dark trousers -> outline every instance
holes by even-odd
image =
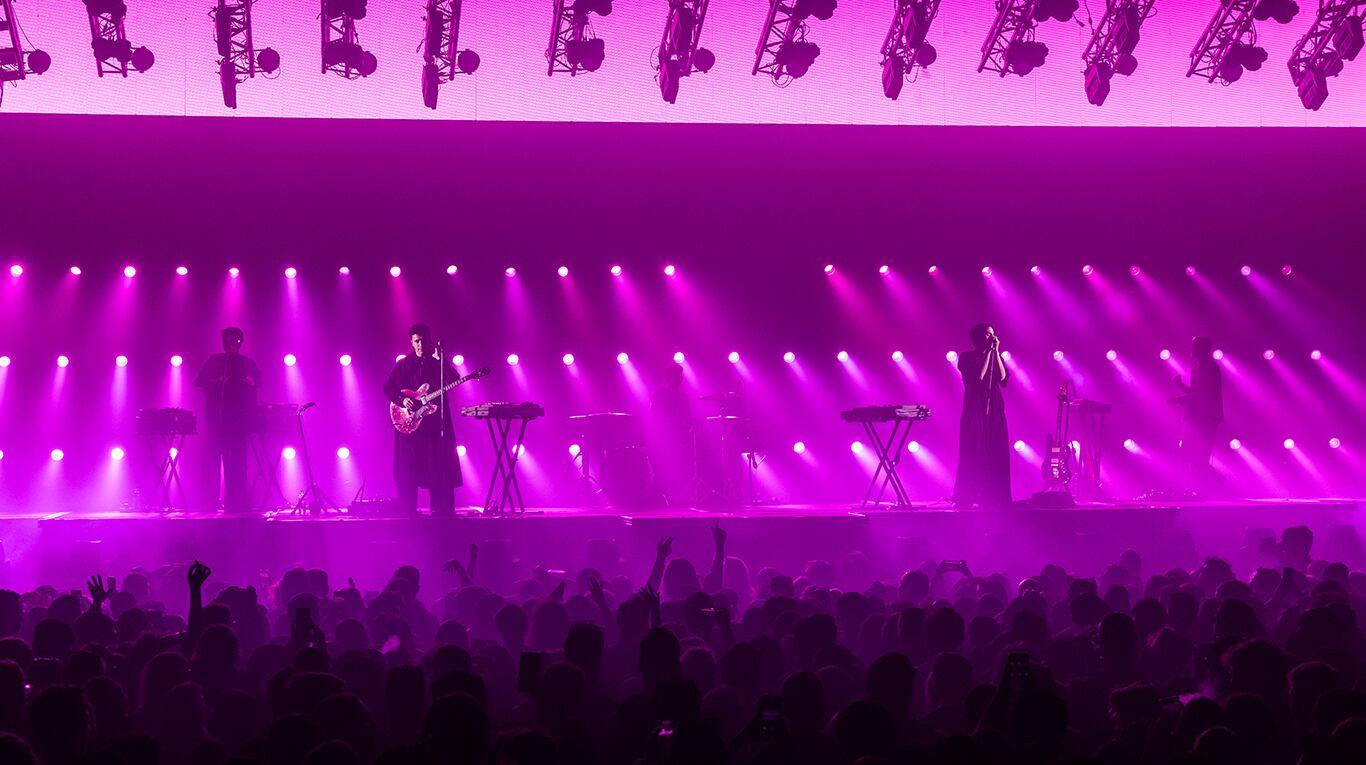
[[[1182,449],[1188,472],[1188,489],[1198,492],[1208,492],[1214,488],[1215,476],[1211,462],[1218,428],[1218,424],[1197,423],[1187,422],[1183,436]]]
[[[449,484],[440,486],[429,486],[428,490],[432,515],[448,517],[453,516],[455,503],[455,486]],[[397,485],[399,508],[404,512],[416,514],[417,510],[417,496],[419,487],[416,481],[409,482],[401,481]]]
[[[218,498],[218,489],[221,479],[223,506],[227,513],[251,513],[250,493],[248,479],[248,470],[250,443],[248,434],[244,432],[220,432],[210,435],[212,467],[211,471],[214,501],[215,506]]]

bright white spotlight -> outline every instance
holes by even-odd
[[[1289,265],[1283,266],[1281,271],[1284,276],[1290,276],[1293,272],[1293,268]]]
[[[505,269],[506,276],[511,277],[516,277],[517,272],[515,267],[510,266]]]
[[[187,267],[183,265],[176,267],[176,274],[180,276],[187,276],[189,271]]]
[[[676,268],[673,264],[669,264],[664,267],[663,271],[664,275],[668,277],[672,277],[676,275]]]
[[[297,363],[297,358],[294,354],[289,353],[284,356],[283,360],[284,364],[288,367],[294,367]]]
[[[1214,350],[1212,355],[1215,360],[1223,360],[1225,355],[1221,349]]]
[[[628,354],[624,352],[619,352],[616,357],[617,362],[621,365],[625,365],[629,362],[629,358]]]
[[[6,368],[10,366],[12,362],[10,356],[0,356],[0,368]]]
[[[990,266],[985,266],[981,269],[981,273],[985,276],[990,276],[994,273]]]
[[[936,275],[939,271],[937,265],[930,265],[927,272],[931,275]]]
[[[740,355],[737,351],[733,351],[728,354],[727,359],[732,364],[738,364],[740,360]]]
[[[1134,277],[1139,277],[1142,273],[1141,268],[1136,265],[1130,266],[1129,273]]]
[[[184,361],[182,355],[173,355],[170,360],[171,365],[178,368],[182,366]]]
[[[682,351],[678,351],[673,354],[673,358],[674,362],[680,364],[684,363],[686,358],[685,355]]]
[[[887,275],[890,271],[890,267],[887,265],[881,265],[878,270],[879,274],[883,275]]]
[[[297,268],[290,266],[285,269],[284,274],[288,279],[292,279],[296,278],[298,273]]]
[[[1242,444],[1239,438],[1234,438],[1229,441],[1229,446],[1231,450],[1237,451],[1241,449]]]
[[[131,278],[135,277],[137,273],[137,269],[133,265],[128,265],[123,269],[123,273],[126,278]]]
[[[957,352],[953,350],[951,350],[946,353],[946,360],[954,364],[958,363],[959,356]]]
[[[342,446],[337,449],[337,458],[344,460],[349,459],[351,455],[351,452],[349,448],[345,446]]]
[[[619,265],[613,265],[610,269],[611,274],[614,276],[620,276],[622,273],[622,267]]]
[[[446,271],[447,275],[456,275],[458,272],[458,267],[453,264],[447,266]]]
[[[1250,266],[1245,265],[1240,268],[1240,274],[1246,277],[1252,275],[1252,270]]]
[[[1018,452],[1022,452],[1026,449],[1026,445],[1024,441],[1020,440],[1016,440],[1013,444],[1013,449]]]
[[[1186,275],[1193,277],[1197,274],[1197,269],[1193,266],[1188,265],[1185,269]]]
[[[1160,351],[1159,356],[1162,361],[1170,360],[1172,354],[1170,350],[1165,348]]]
[[[848,362],[850,357],[847,351],[842,350],[837,353],[837,357],[838,361],[842,362]]]
[[[65,456],[64,451],[59,448],[55,449],[52,449],[50,453],[50,459],[55,462],[59,462],[63,460]]]
[[[282,455],[284,459],[290,460],[294,460],[297,455],[295,448],[291,446],[286,446],[282,451]]]
[[[832,264],[826,264],[823,269],[824,273],[827,275],[832,275],[835,271],[835,266]]]
[[[351,366],[353,360],[351,354],[344,354],[339,357],[339,362],[341,366],[346,367]]]
[[[4,454],[3,450],[0,450],[0,460],[3,460],[4,456]]]
[[[506,359],[508,365],[513,366],[518,365],[520,360],[517,354],[513,353],[508,355]]]
[[[110,451],[110,458],[115,461],[120,461],[124,459],[125,455],[125,451],[123,448],[115,446]]]
[[[350,274],[350,270],[348,266],[341,266],[338,270],[339,274],[344,276]]]
[[[1012,355],[1010,351],[1006,350],[1007,351],[1002,351],[1000,355],[1003,361],[1007,362],[1011,361]]]
[[[1125,449],[1131,452],[1138,452],[1138,446],[1136,442],[1132,439],[1127,439],[1122,443]]]
[[[1311,351],[1310,356],[1311,360],[1319,361],[1324,357],[1321,351],[1316,349],[1316,350]]]
[[[1285,449],[1295,449],[1295,440],[1292,438],[1287,438],[1283,440],[1283,445]]]
[[[1065,356],[1064,352],[1060,350],[1055,350],[1052,355],[1055,361],[1059,361],[1060,362],[1064,360]]]
[[[68,356],[64,355],[59,355],[56,360],[56,363],[59,368],[65,368],[69,366],[70,360]]]
[[[1042,271],[1040,266],[1036,265],[1030,266],[1030,273],[1036,276],[1040,275]]]
[[[1094,274],[1095,270],[1093,266],[1089,264],[1087,264],[1082,267],[1082,273],[1086,276],[1090,276]]]
[[[465,357],[461,354],[455,354],[451,359],[453,365],[457,367],[462,367],[465,363]]]
[[[560,266],[557,270],[558,275],[563,278],[569,276],[569,270],[567,266]]]
[[[570,366],[574,364],[575,358],[572,353],[565,353],[562,357],[563,364],[566,366]]]
[[[913,440],[908,443],[907,448],[909,453],[917,453],[921,450],[921,446],[918,441]]]
[[[864,446],[860,441],[853,441],[850,446],[851,450],[854,454],[859,454],[863,452]]]
[[[901,363],[904,359],[904,355],[902,351],[896,349],[891,356],[892,360],[896,363]]]
[[[456,446],[456,451],[459,458],[465,458],[467,453],[467,449],[465,445],[460,444]]]
[[[785,363],[790,364],[795,363],[796,359],[795,353],[788,351],[783,354],[783,359]]]
[[[1276,355],[1274,350],[1270,349],[1266,349],[1263,354],[1263,358],[1268,361],[1274,360]]]
[[[1341,440],[1337,437],[1331,437],[1328,442],[1329,447],[1332,449],[1336,449],[1340,448],[1341,444]]]
[[[1117,360],[1118,356],[1117,352],[1114,350],[1108,350],[1106,353],[1106,359],[1113,362]]]
[[[401,268],[396,265],[390,268],[389,272],[392,277],[396,278],[400,276],[402,272]]]
[[[69,270],[72,276],[79,276],[83,273],[81,267],[77,265],[72,265]]]
[[[577,458],[581,452],[581,448],[579,444],[575,443],[568,446],[568,452],[572,459],[573,458]]]
[[[10,266],[10,273],[12,277],[19,277],[23,275],[24,269],[22,265],[18,264],[14,264]]]
[[[806,445],[801,441],[796,441],[793,445],[792,449],[794,453],[799,454],[804,454],[806,451]]]
[[[125,355],[116,356],[115,362],[116,366],[122,368],[128,366],[128,357]]]
[[[228,273],[231,278],[238,278],[240,274],[240,269],[236,266],[228,268]]]

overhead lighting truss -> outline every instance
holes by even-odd
[[[549,77],[558,72],[574,76],[583,71],[596,71],[603,63],[605,56],[605,40],[597,37],[590,21],[590,15],[608,16],[612,10],[612,0],[573,0],[572,4],[567,4],[565,0],[553,0],[553,15],[550,41],[547,51]]]
[[[1186,77],[1192,76],[1227,85],[1239,80],[1245,71],[1258,71],[1267,59],[1267,51],[1259,46],[1254,21],[1273,18],[1279,23],[1289,23],[1300,9],[1294,0],[1220,0],[1220,4],[1190,54],[1191,61]]]
[[[1363,16],[1366,12],[1366,0],[1321,0],[1315,22],[1295,46],[1288,64],[1291,77],[1297,88],[1303,105],[1309,110],[1319,110],[1328,96],[1327,78],[1340,74],[1346,61],[1354,60],[1363,48]]]
[[[1084,80],[1088,101],[1097,106],[1102,105],[1110,92],[1110,82],[1114,74],[1129,76],[1136,70],[1137,62],[1134,51],[1139,41],[1141,25],[1153,14],[1154,0],[1107,0],[1105,12],[1100,21],[1094,27],[1089,41],[1083,53],[1085,63]]]
[[[463,0],[427,0],[423,48],[422,90],[424,103],[428,108],[435,109],[437,105],[439,85],[452,81],[457,73],[472,74],[479,68],[480,58],[473,50],[459,50],[459,37]]]
[[[0,102],[2,102],[5,82],[14,82],[25,79],[28,74],[41,75],[51,66],[51,56],[40,49],[25,51],[13,5],[13,0],[0,0]]]
[[[707,73],[715,63],[715,54],[708,49],[700,47],[700,38],[709,0],[669,0],[669,11],[659,52],[658,65],[658,75],[662,98],[669,103],[676,103],[681,78],[689,76],[694,72]]]
[[[937,52],[933,45],[926,41],[926,37],[939,9],[940,0],[894,0],[894,16],[881,50],[882,58],[882,83],[885,96],[893,100],[897,99],[905,80],[914,80],[920,70],[928,66],[936,60]]]
[[[347,79],[367,77],[377,70],[377,59],[375,55],[361,46],[356,28],[356,21],[364,19],[367,14],[367,0],[322,0],[321,24],[322,40],[322,74],[333,72]]]
[[[836,7],[836,0],[769,0],[769,6],[762,34],[757,48],[753,75],[764,74],[772,78],[775,83],[781,86],[805,75],[821,52],[819,46],[807,40],[808,27],[807,20],[813,17],[822,21],[831,18]]]
[[[228,108],[237,109],[237,84],[254,77],[258,73],[271,74],[278,70],[280,63],[280,54],[270,47],[258,50],[254,48],[251,9],[256,0],[218,0],[216,7],[209,12],[214,21],[215,38],[220,59],[219,72],[224,103]]]
[[[1051,18],[1060,21],[1069,21],[1079,6],[1078,0],[996,0],[997,13],[983,46],[978,71],[992,71],[1004,78],[1008,72],[1023,76],[1044,64],[1048,51],[1047,45],[1035,39],[1037,24]]]
[[[128,9],[124,0],[83,0],[89,17],[92,50],[97,66],[97,74],[101,77],[109,73],[127,78],[130,65],[139,73],[147,71],[156,62],[152,51],[144,46],[134,49],[126,36],[124,24]]]

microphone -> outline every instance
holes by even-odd
[[[299,408],[298,413],[301,414],[316,406],[316,402],[309,402],[302,404]]]

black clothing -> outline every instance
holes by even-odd
[[[988,505],[1008,505],[1011,501],[1010,478],[1010,450],[1002,387],[1009,382],[1009,373],[1001,380],[993,362],[984,380],[980,374],[988,352],[973,350],[959,355],[958,366],[964,382],[963,409],[960,422],[960,447],[954,495],[955,502],[961,505],[983,504]]]
[[[433,514],[450,514],[454,508],[454,489],[462,484],[461,470],[455,455],[455,441],[451,412],[453,404],[446,395],[431,402],[439,407],[439,412],[424,418],[416,431],[408,435],[395,433],[394,479],[403,509],[415,512],[418,486],[429,489]],[[383,387],[385,397],[391,402],[401,406],[404,398],[403,390],[415,390],[426,383],[432,392],[440,387],[441,364],[429,355],[420,357],[409,355],[397,362]],[[445,380],[448,384],[458,379],[459,373],[448,362],[445,366]]]
[[[1185,430],[1182,441],[1182,449],[1189,475],[1189,490],[1208,493],[1213,487],[1215,475],[1210,465],[1218,428],[1224,419],[1222,388],[1222,370],[1214,359],[1204,359],[1196,362],[1190,374],[1190,385],[1183,398]]]
[[[203,388],[206,394],[205,433],[211,464],[209,475],[216,505],[220,480],[223,488],[223,501],[225,512],[250,512],[250,491],[248,483],[248,457],[251,436],[257,415],[257,392],[260,381],[259,369],[253,360],[241,353],[215,353],[207,359],[195,380],[196,387]]]

